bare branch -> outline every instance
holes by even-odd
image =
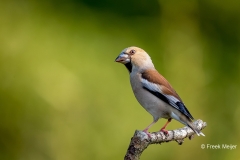
[[[188,137],[191,140],[193,137],[195,133],[193,130],[186,126],[184,127],[179,129],[168,131],[168,135],[166,135],[162,132],[154,132],[149,135],[151,136],[148,136],[145,132],[137,130],[135,131],[134,135],[131,139],[130,145],[124,158],[126,160],[139,160],[142,153],[150,144],[160,144],[164,142],[175,141],[180,145],[184,142],[184,139]],[[207,123],[202,121],[203,120],[198,120],[194,122],[194,123],[199,130],[200,130],[204,129],[207,125]]]

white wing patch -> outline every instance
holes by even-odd
[[[150,82],[147,80],[142,78],[141,81],[143,85],[143,87],[144,87],[151,91],[160,93],[162,95],[166,98],[168,102],[165,103],[168,103],[175,108],[179,110],[180,110],[176,103],[181,101],[179,100],[175,97],[171,95],[167,95],[162,92],[161,87],[160,85]]]
[[[194,119],[185,106],[179,99],[172,95],[168,95],[163,93],[162,91],[162,87],[161,85],[150,82],[147,80],[143,78],[141,80],[143,87],[150,91],[151,93],[160,99],[167,103],[173,107],[178,110],[186,116],[190,118],[190,119]],[[171,115],[174,117],[175,116],[176,120],[177,119],[176,115]]]
[[[141,81],[143,85],[143,86],[152,91],[158,92],[162,94],[169,100],[175,104],[172,104],[176,106],[176,103],[181,101],[174,96],[170,95],[168,95],[164,94],[161,89],[161,86],[157,84],[149,82],[148,80],[142,78]]]
[[[169,100],[174,102],[175,103],[180,102],[180,100],[175,97],[171,95],[168,95],[164,94]]]
[[[160,90],[160,85],[153,83],[152,83],[147,80],[142,78],[141,81],[143,85],[143,86],[152,91],[153,91],[157,92],[162,93],[161,88]]]

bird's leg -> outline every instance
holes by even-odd
[[[171,122],[171,118],[169,118],[167,122],[160,130],[160,131],[164,132],[164,134],[168,135],[168,131],[165,129],[167,125]]]
[[[146,127],[143,131],[144,132],[150,137],[150,133],[148,131],[151,126],[156,123],[155,119],[151,124]]]

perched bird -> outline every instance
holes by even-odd
[[[136,98],[143,108],[150,113],[153,117],[153,122],[143,130],[146,134],[150,135],[148,131],[151,126],[155,123],[161,118],[168,119],[167,123],[159,130],[162,131],[166,134],[168,134],[168,132],[165,128],[172,119],[174,119],[185,125],[189,126],[198,136],[200,135],[205,136],[201,131],[197,129],[195,125],[192,123],[193,117],[188,110],[179,96],[169,83],[155,68],[150,57],[143,49],[136,47],[128,47],[121,52],[119,56],[114,61],[124,64],[128,70],[130,74],[130,81],[132,89]]]

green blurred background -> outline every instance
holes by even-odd
[[[240,2],[235,0],[224,1],[210,0],[174,1],[154,0],[150,1],[136,0],[78,0],[63,1],[51,0],[46,1],[28,0],[1,0],[0,5],[0,126],[0,160],[102,160],[123,159],[130,141],[135,129],[143,129],[152,121],[152,117],[140,106],[134,97],[130,86],[128,72],[123,65],[114,63],[115,59],[124,48],[132,45],[141,47],[149,53],[156,67],[171,83],[178,92],[195,118],[205,120],[209,125],[203,132],[207,137],[195,137],[192,141],[186,140],[184,144],[180,146],[174,142],[157,145],[151,145],[143,154],[141,159],[149,159],[153,160],[164,159],[169,160],[176,159],[180,160],[191,159],[219,159],[232,160],[239,159],[240,145],[240,13]],[[200,144],[229,144],[238,145],[236,150],[219,149],[213,150],[200,148]],[[162,119],[149,131],[158,131],[166,121]],[[184,126],[174,120],[167,129],[174,129]]]

